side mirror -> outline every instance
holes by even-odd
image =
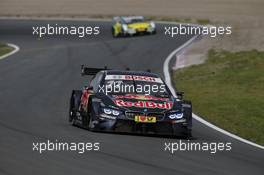
[[[93,87],[92,86],[88,87],[89,86],[84,86],[83,90],[84,89],[85,90],[92,91],[93,89]]]
[[[176,92],[176,94],[179,99],[183,99],[184,93],[185,92]]]
[[[87,90],[91,90],[92,92],[93,88],[92,86],[88,87],[87,86]]]

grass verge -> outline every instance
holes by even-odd
[[[8,45],[0,43],[0,56],[4,55],[12,51],[13,49],[13,48],[8,46]]]
[[[173,79],[178,90],[185,90],[186,98],[192,100],[194,112],[214,124],[220,127],[244,138],[250,140],[259,144],[264,145],[264,64],[264,52],[253,50],[250,51],[232,52],[222,50],[218,51],[211,49],[208,53],[208,59],[204,64],[191,66],[192,67],[177,70],[174,74]]]

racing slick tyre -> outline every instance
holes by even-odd
[[[183,103],[184,115],[187,121],[187,125],[184,132],[184,135],[187,139],[192,137],[192,103],[189,101],[184,100]]]
[[[183,101],[183,113],[185,120],[186,118],[186,123],[183,125],[173,124],[172,127],[173,136],[180,136],[186,138],[184,139],[188,139],[192,138],[192,105],[190,101]]]
[[[112,27],[112,30],[111,28],[113,38],[116,38],[120,36],[120,34],[116,34],[115,31],[114,27]]]
[[[76,116],[81,114],[78,112],[78,108],[80,103],[80,100],[82,95],[82,91],[78,90],[73,90],[72,93],[70,100],[69,113],[69,121],[72,125],[76,125],[76,120],[78,119],[75,119],[79,116]]]
[[[90,131],[96,131],[95,121],[96,123],[95,119],[94,121],[95,111],[92,104],[92,100],[90,97],[89,101],[88,108],[87,112],[88,111],[87,115],[85,116],[86,118],[87,124],[86,122],[87,126],[87,129]]]

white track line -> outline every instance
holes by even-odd
[[[169,64],[172,58],[183,49],[192,43],[198,36],[196,35],[190,39],[185,43],[181,46],[173,51],[166,59],[163,65],[163,70],[165,78],[165,81],[171,91],[174,96],[176,96],[176,94],[174,88],[173,88],[169,70]],[[242,138],[225,130],[218,127],[214,125],[203,119],[195,114],[193,114],[193,118],[200,122],[201,123],[223,134],[238,140],[245,143],[256,147],[262,149],[264,149],[264,146],[259,145],[248,140]]]
[[[165,81],[171,91],[174,96],[176,96],[175,90],[174,89],[171,83],[171,78],[169,70],[169,65],[170,61],[177,53],[190,44],[199,36],[197,35],[195,36],[190,39],[185,43],[176,49],[171,53],[170,54],[166,59],[163,65],[163,70],[165,78]]]
[[[0,60],[12,55],[19,51],[21,49],[16,45],[7,43],[9,44],[6,44],[10,47],[14,48],[14,50],[9,53],[8,53],[4,55],[0,56]]]

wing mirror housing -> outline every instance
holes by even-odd
[[[86,88],[88,89],[86,90],[88,90],[92,91],[93,89],[93,87],[91,86]]]
[[[179,99],[183,99],[184,93],[185,92],[179,91],[177,92],[176,93],[176,94]]]
[[[85,90],[92,91],[93,89],[93,87],[91,86],[87,87],[89,86],[84,86],[83,90],[84,89]]]

